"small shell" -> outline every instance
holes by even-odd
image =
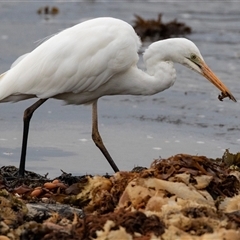
[[[42,192],[43,191],[41,187],[39,187],[35,188],[31,193],[30,196],[34,197],[38,197]]]
[[[48,182],[44,184],[44,187],[48,189],[53,189],[57,187],[57,184],[50,182]]]
[[[51,182],[55,184],[61,183],[62,182],[58,179],[56,179]]]
[[[25,193],[30,191],[32,189],[27,186],[23,185],[21,186],[20,186],[14,189],[14,193],[16,193],[20,195],[24,194]]]

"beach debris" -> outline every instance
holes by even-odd
[[[76,213],[78,217],[82,218],[83,216],[83,212],[82,210],[75,207],[72,207],[66,204],[47,203],[41,202],[37,203],[33,203],[29,202],[30,203],[26,203],[26,206],[28,211],[26,215],[26,216],[28,220],[41,222],[52,217],[53,213],[57,213],[61,218],[66,218],[73,219]]]
[[[146,40],[155,41],[172,37],[183,36],[184,36],[191,33],[191,27],[188,26],[184,23],[178,22],[176,19],[172,21],[165,23],[163,23],[162,18],[162,14],[158,14],[158,15],[157,19],[145,19],[138,15],[135,15],[135,18],[133,26],[136,32],[144,42]]]
[[[227,150],[221,159],[212,160],[204,156],[194,156],[186,154],[180,154],[164,159],[156,159],[149,168],[139,168],[129,172],[125,171],[118,172],[111,176],[94,176],[88,175],[76,177],[64,172],[57,179],[51,180],[41,177],[41,181],[32,177],[30,181],[16,182],[17,187],[9,188],[13,183],[0,174],[1,183],[0,200],[0,235],[12,239],[33,239],[34,235],[44,240],[51,239],[116,239],[120,237],[124,239],[148,240],[152,239],[167,240],[181,239],[204,240],[212,239],[217,240],[235,240],[240,239],[240,172],[238,167],[231,167],[238,164],[239,153],[233,155]],[[5,169],[4,173],[11,176],[10,172]]]
[[[38,14],[41,15],[57,15],[59,12],[59,8],[54,6],[50,7],[51,6],[43,6],[45,7],[40,7],[37,11]]]
[[[240,152],[239,152],[235,154],[230,153],[228,149],[226,149],[224,153],[222,158],[225,164],[228,164],[226,165],[232,168],[239,169],[240,169]]]

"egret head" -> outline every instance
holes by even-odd
[[[228,89],[222,82],[213,72],[208,66],[205,62],[199,50],[195,44],[189,40],[185,39],[176,39],[176,44],[178,45],[176,49],[177,53],[175,57],[177,58],[176,61],[192,69],[203,76],[207,79],[213,84],[221,91],[221,95],[219,97],[220,101],[221,100],[226,97],[229,97],[232,101],[236,102],[236,100],[229,90]],[[179,44],[177,44],[178,41]]]

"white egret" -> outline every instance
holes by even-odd
[[[138,53],[141,43],[132,26],[122,20],[106,17],[86,21],[69,28],[55,35],[15,62],[10,70],[0,75],[0,102],[17,101],[32,98],[40,98],[34,104],[25,110],[23,119],[24,123],[21,158],[20,159],[19,175],[24,177],[27,143],[30,120],[35,110],[50,98],[60,99],[69,104],[92,104],[92,139],[104,155],[115,172],[119,170],[104,145],[98,130],[97,101],[100,97],[107,95],[153,95],[166,89],[174,84],[176,75],[173,63],[179,63],[188,67],[201,74],[216,86],[222,93],[221,98],[228,97],[235,102],[236,100],[229,90],[217,77],[206,64],[198,49],[193,42],[183,38],[176,38],[154,42],[144,52],[143,57],[146,67],[146,72],[137,68],[137,63],[139,59]]]

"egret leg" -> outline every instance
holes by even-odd
[[[23,120],[24,125],[23,127],[23,131],[22,146],[20,162],[19,169],[19,175],[20,177],[24,177],[25,167],[26,158],[27,144],[29,129],[30,121],[35,110],[43,104],[48,99],[40,99],[24,111]]]
[[[92,106],[92,138],[97,147],[98,147],[105,157],[111,166],[114,171],[116,172],[120,171],[119,170],[109,153],[104,145],[101,137],[98,130],[98,120],[97,105],[97,101],[95,101]]]

